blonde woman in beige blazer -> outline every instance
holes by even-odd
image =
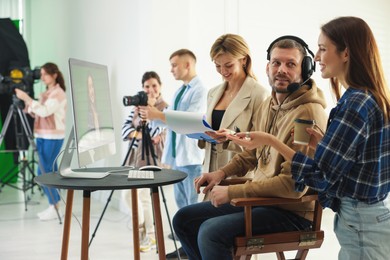
[[[244,132],[251,130],[256,119],[259,115],[258,107],[269,95],[269,91],[258,83],[252,71],[252,63],[248,46],[244,39],[240,35],[226,34],[218,38],[213,45],[210,52],[211,59],[215,64],[217,72],[220,73],[224,81],[223,83],[209,90],[207,102],[208,106],[207,111],[207,120],[211,125],[214,130],[225,129],[229,129],[233,130],[237,127]],[[203,172],[209,172],[217,170],[223,166],[238,152],[242,151],[241,147],[231,142],[226,142],[217,144],[213,144],[203,141],[199,141],[198,146],[205,149],[205,159],[203,165]]]

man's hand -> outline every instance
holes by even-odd
[[[230,200],[228,194],[228,186],[221,186],[217,185],[211,190],[210,195],[210,200],[213,206],[218,207],[223,204],[228,203]]]
[[[214,186],[220,183],[221,180],[225,179],[225,177],[226,177],[224,172],[220,170],[218,170],[216,171],[207,173],[203,173],[200,177],[196,178],[194,181],[195,188],[198,194],[200,193],[200,188],[203,184],[207,184],[207,186],[203,189],[203,193],[206,194],[209,190],[213,189]]]
[[[161,139],[160,135],[158,135],[152,138],[151,139],[152,143],[155,145],[159,144],[161,140]]]
[[[139,111],[139,115],[140,114],[142,119],[147,119],[152,120],[157,118],[157,116],[158,112],[162,113],[156,107],[150,106],[140,106],[138,107]]]

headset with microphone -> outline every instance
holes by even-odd
[[[313,61],[314,57],[314,53],[310,50],[307,44],[300,38],[295,36],[290,35],[286,35],[278,38],[272,42],[269,46],[267,50],[267,60],[270,60],[270,53],[272,48],[276,42],[286,39],[289,39],[294,41],[301,45],[311,56],[311,57],[307,55],[303,57],[301,68],[301,74],[303,81],[302,83],[292,83],[287,86],[287,90],[286,93],[291,93],[296,91],[308,81],[315,70],[315,64]],[[285,91],[281,91],[279,92],[283,92]]]

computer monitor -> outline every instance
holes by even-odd
[[[70,105],[73,122],[73,127],[70,133],[60,165],[59,170],[60,174],[64,177],[81,178],[102,178],[109,174],[106,168],[87,168],[87,166],[95,162],[109,157],[116,153],[115,137],[113,121],[113,115],[111,109],[110,90],[107,66],[71,58],[69,59],[70,85]],[[74,151],[76,152],[78,163],[78,169],[71,169],[71,163]]]

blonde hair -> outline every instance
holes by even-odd
[[[252,62],[248,45],[244,39],[241,36],[233,34],[226,34],[219,37],[214,43],[211,48],[210,52],[210,56],[213,62],[216,57],[222,54],[229,53],[234,57],[238,59],[246,58],[246,63],[244,67],[244,72],[245,70],[246,75],[256,79],[252,69]]]

